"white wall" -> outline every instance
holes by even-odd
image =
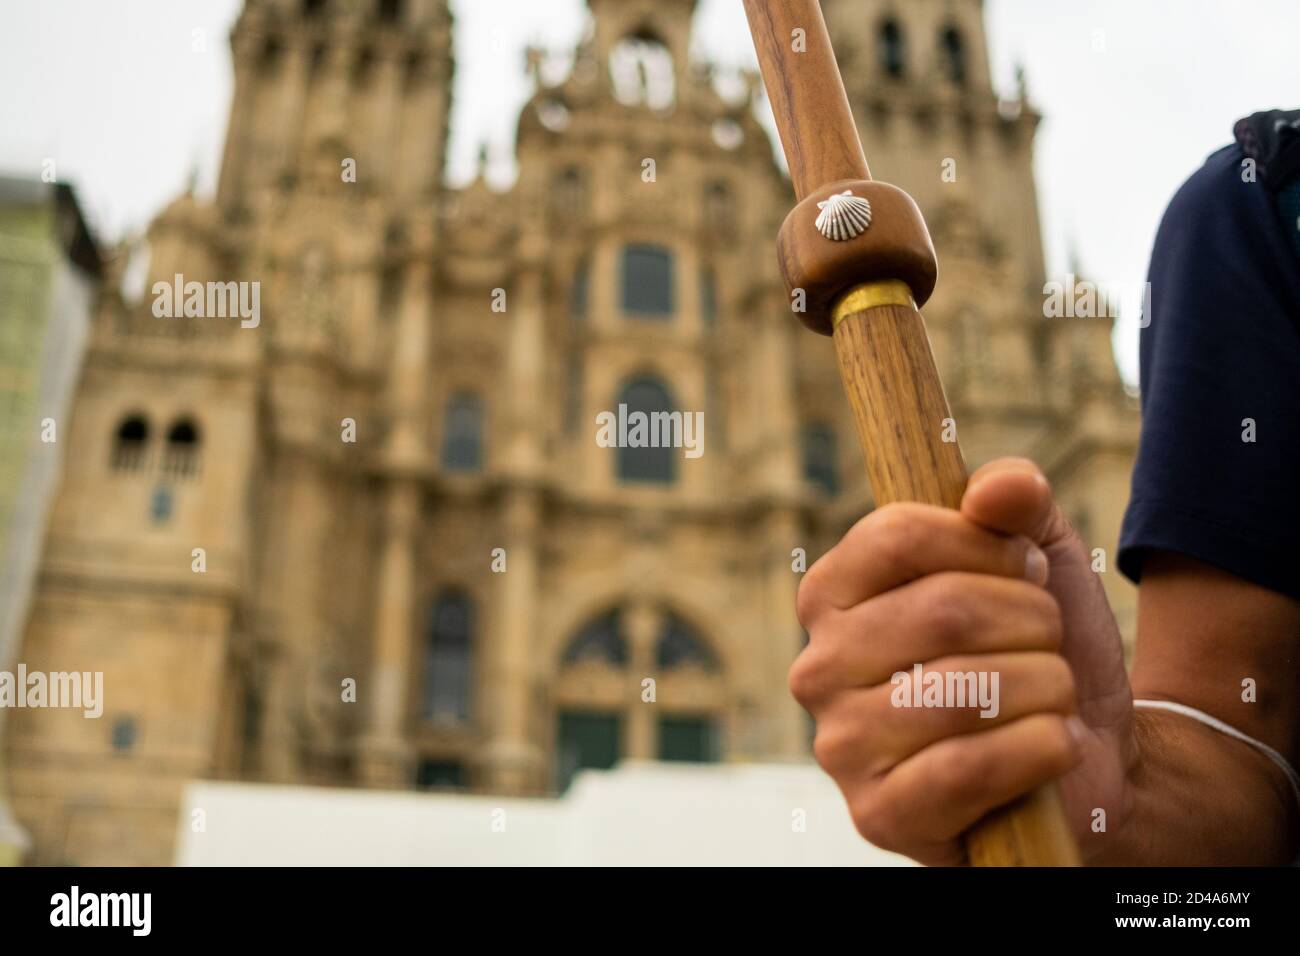
[[[562,799],[521,799],[293,787],[199,781],[188,786],[178,825],[177,865],[783,865],[909,865],[909,861],[866,844],[854,831],[836,786],[812,765],[694,765],[632,762],[610,771],[584,771]],[[201,809],[206,830],[196,833],[190,823]],[[795,832],[796,810],[805,811],[806,830]]]

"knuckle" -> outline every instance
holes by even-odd
[[[803,628],[810,631],[820,616],[821,611],[826,607],[825,562],[824,558],[812,565],[801,580],[796,592],[796,617]]]
[[[975,624],[977,613],[973,591],[969,581],[959,574],[942,573],[931,576],[925,583],[923,604],[921,611],[924,627],[947,644],[959,645]]]
[[[788,676],[788,687],[793,697],[806,708],[820,697],[822,692],[822,682],[818,666],[809,650],[804,650],[796,658],[790,668]]]
[[[916,509],[904,503],[890,503],[876,510],[861,525],[866,543],[872,551],[891,563],[908,561],[912,558],[919,539],[919,523]]]
[[[864,749],[864,742],[859,735],[849,730],[845,730],[842,722],[831,720],[818,723],[812,749],[815,760],[829,774],[833,776],[848,769],[852,766],[858,753]]]
[[[994,769],[992,762],[982,749],[960,742],[951,747],[942,762],[937,765],[936,776],[936,790],[947,800],[955,804],[966,804],[976,801],[987,788],[990,776]]]
[[[861,793],[853,795],[849,801],[850,816],[859,835],[869,843],[882,849],[895,850],[900,846],[899,829],[890,810],[880,798],[874,789],[864,789]]]

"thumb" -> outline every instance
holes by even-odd
[[[1063,542],[1074,537],[1072,528],[1056,506],[1049,483],[1037,465],[1027,459],[1003,458],[984,465],[971,475],[960,508],[962,514],[973,522],[989,530],[1008,534],[1025,536],[1049,553]]]
[[[986,464],[971,475],[961,505],[961,513],[973,522],[991,531],[1024,536],[1039,545],[1048,558],[1047,589],[1059,603],[1065,635],[1062,652],[1074,669],[1082,717],[1091,724],[1109,724],[1119,717],[1127,698],[1127,680],[1118,630],[1098,574],[1093,571],[1089,552],[1055,502],[1047,479],[1034,463],[1024,459],[1006,458]]]

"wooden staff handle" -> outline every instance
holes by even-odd
[[[933,290],[938,268],[922,215],[908,195],[890,185],[872,181],[817,0],[743,0],[756,50],[799,202],[784,223],[778,241],[779,261],[789,290],[802,294],[806,310],[799,316],[812,330],[833,335],[842,381],[852,407],[876,504],[905,500],[957,508],[968,477],[957,441],[943,441],[950,414],[918,304],[923,305]],[[973,865],[1078,865],[1078,850],[1066,821],[1056,784],[1047,785],[987,816],[966,835],[967,854]],[[819,207],[845,191],[870,202],[871,220],[866,230],[846,240],[825,236],[814,227]]]

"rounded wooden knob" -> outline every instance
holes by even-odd
[[[805,310],[798,313],[805,325],[821,334],[832,335],[831,309],[835,300],[854,286],[867,282],[892,279],[907,283],[918,306],[923,305],[933,292],[937,276],[937,259],[919,208],[906,192],[887,183],[867,180],[845,180],[825,185],[804,198],[786,217],[778,238],[779,264],[790,294],[803,289]]]

